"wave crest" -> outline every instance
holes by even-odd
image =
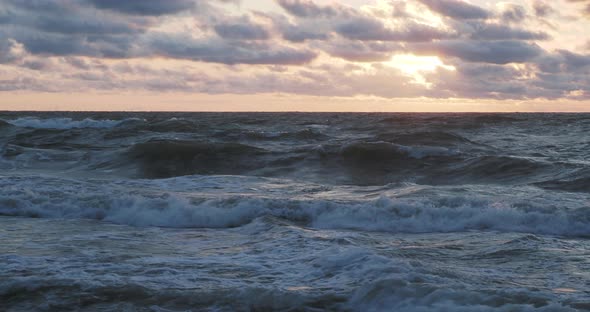
[[[559,208],[552,205],[546,206],[521,202],[500,202],[476,196],[462,196],[431,198],[422,197],[408,198],[382,197],[372,200],[347,200],[307,199],[266,197],[263,192],[259,194],[222,196],[196,197],[186,193],[138,193],[131,195],[127,192],[109,188],[77,184],[50,186],[55,182],[47,181],[43,190],[37,191],[28,187],[9,187],[0,194],[0,215],[51,218],[83,218],[101,220],[127,225],[190,228],[220,228],[242,226],[264,216],[280,218],[308,227],[331,229],[345,229],[402,233],[456,232],[476,230],[590,237],[590,208]]]
[[[124,120],[95,120],[90,118],[86,118],[82,120],[75,120],[71,118],[53,118],[43,119],[35,117],[23,117],[11,120],[3,120],[7,123],[18,127],[40,129],[59,129],[64,130],[69,129],[92,128],[111,128],[127,121],[136,119],[137,118],[132,118]]]

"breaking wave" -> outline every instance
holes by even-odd
[[[350,229],[362,231],[377,231],[401,233],[455,232],[481,230],[574,236],[590,236],[590,207],[575,208],[562,208],[549,204],[536,204],[524,202],[497,201],[476,196],[463,196],[400,198],[383,196],[372,200],[352,200],[302,199],[283,197],[267,197],[264,192],[254,195],[208,196],[197,196],[190,193],[154,193],[122,190],[74,183],[67,184],[62,181],[55,187],[50,186],[52,182],[46,182],[44,190],[34,190],[23,184],[5,188],[0,196],[0,215],[45,218],[79,218],[101,220],[125,225],[189,228],[221,228],[242,226],[258,218],[268,216],[284,219],[306,227],[333,229]]]

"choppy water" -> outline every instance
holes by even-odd
[[[324,311],[590,311],[590,115],[526,114],[251,114],[0,113],[0,242],[0,310],[17,311],[37,310],[220,311]]]

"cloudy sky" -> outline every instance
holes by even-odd
[[[158,0],[0,0],[0,109],[161,110],[204,110],[403,111],[590,111],[590,0],[522,0],[500,1],[475,0]]]

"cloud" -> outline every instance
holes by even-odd
[[[9,39],[4,41],[0,41],[0,64],[17,63],[22,60],[26,56],[26,52],[23,45],[17,42],[13,39]]]
[[[449,97],[468,98],[518,99],[522,99],[530,96],[530,91],[526,82],[520,80],[521,73],[517,70],[511,67],[493,64],[465,63],[459,62],[454,64],[458,70],[444,74],[433,78],[440,93],[445,94]]]
[[[12,39],[23,45],[27,52],[37,55],[42,55],[63,56],[74,55],[98,57],[113,58],[120,58],[133,57],[133,42],[134,38],[131,36],[106,36],[98,35],[90,37],[50,33],[40,35],[35,31],[27,29],[16,29],[8,27],[0,30],[0,42],[3,38]]]
[[[523,5],[504,3],[483,8],[461,0],[422,0],[368,1],[361,9],[334,1],[328,4],[306,0],[273,0],[279,5],[265,12],[255,0],[237,1],[233,0],[145,1],[72,0],[0,0],[0,70],[5,90],[29,89],[51,91],[84,90],[145,90],[241,94],[273,92],[331,96],[367,95],[389,98],[404,97],[524,99],[535,98],[580,98],[580,94],[590,94],[590,55],[590,43],[577,42],[567,49],[553,51],[542,48],[554,46],[575,28],[568,28],[559,33],[547,25],[553,23],[563,25],[588,22],[583,19],[563,22],[564,15],[545,1],[525,0]],[[396,54],[416,55],[417,69],[404,72],[394,64]],[[585,9],[590,0],[565,0],[573,8]],[[445,65],[424,70],[420,63],[433,60]],[[258,10],[251,10],[247,1],[257,5]]]
[[[278,4],[285,10],[292,15],[299,17],[309,18],[322,17],[334,17],[343,13],[343,7],[324,6],[320,6],[316,4],[310,0],[277,0]]]
[[[214,38],[206,39],[195,39],[186,35],[172,35],[160,33],[158,34],[152,34],[146,43],[149,50],[148,54],[180,59],[226,64],[230,65],[237,64],[267,64],[290,65],[299,65],[308,63],[317,57],[317,53],[306,49],[299,49],[283,46],[258,42],[228,42]]]
[[[584,70],[590,67],[590,55],[583,55],[575,53],[565,50],[558,50],[557,52],[564,60],[565,65],[567,66],[567,70],[571,71],[575,71]]]
[[[414,47],[416,51],[422,54],[430,54],[441,55],[447,57],[455,57],[468,62],[474,62],[498,64],[519,63],[526,63],[543,54],[543,50],[538,45],[519,41],[469,41],[453,40],[451,41],[443,41],[431,43],[416,44]]]
[[[158,0],[123,1],[118,0],[86,0],[91,4],[100,9],[106,9],[128,14],[132,14],[154,16],[170,14],[174,14],[191,9],[195,6],[194,0],[168,0],[164,1]]]
[[[397,51],[404,51],[404,48],[399,43],[383,42],[368,42],[358,41],[341,40],[328,43],[318,44],[318,47],[332,56],[354,62],[373,62],[386,61],[391,59],[393,54]]]
[[[446,32],[427,25],[409,22],[398,29],[391,29],[387,27],[381,22],[375,19],[364,17],[358,17],[344,22],[336,27],[336,32],[345,38],[357,40],[384,41],[398,41],[411,42],[430,41],[436,39],[441,39],[450,37],[453,35]]]
[[[566,0],[573,3],[580,3],[584,5],[584,7],[582,10],[582,14],[588,16],[590,16],[590,0]]]
[[[554,74],[557,73],[584,73],[590,69],[590,55],[586,55],[575,53],[565,50],[558,50],[554,53],[550,54],[549,53],[538,59],[535,63],[542,72]]]
[[[424,4],[430,9],[443,15],[451,18],[463,20],[474,19],[488,19],[491,15],[489,12],[482,8],[468,3],[463,1],[457,0],[417,0]]]
[[[0,41],[11,39],[23,45],[26,50],[33,54],[66,56],[64,55],[79,55],[99,57],[118,58],[133,56],[131,52],[134,41],[143,33],[147,32],[154,23],[151,19],[128,17],[123,17],[119,15],[100,11],[87,6],[82,2],[66,0],[61,1],[29,0],[18,1],[8,0],[0,6]],[[69,18],[64,18],[65,14]]]
[[[324,41],[330,39],[330,34],[326,32],[319,31],[311,29],[308,30],[303,27],[299,27],[292,24],[282,24],[280,27],[282,33],[283,39],[287,40],[287,41],[299,43],[304,42],[308,40],[319,40]]]
[[[94,10],[90,8],[82,6],[77,2],[67,1],[33,1],[25,0],[21,1],[9,0],[5,5],[5,10],[0,10],[0,24],[16,26],[30,29],[34,29],[40,32],[57,33],[71,35],[77,34],[86,35],[105,35],[136,34],[144,30],[152,24],[148,20],[142,19],[126,18]],[[68,18],[64,18],[64,14],[68,15]]]
[[[454,34],[445,29],[441,29],[412,20],[409,15],[400,13],[400,3],[392,3],[392,9],[399,14],[396,16],[404,21],[391,26],[382,18],[363,11],[336,4],[321,6],[309,0],[277,0],[280,6],[296,18],[291,22],[286,21],[281,17],[274,18],[285,39],[294,42],[303,42],[307,40],[328,40],[333,33],[350,40],[371,41],[386,41],[413,42],[428,41],[452,37]]]
[[[232,21],[231,20],[225,21],[214,26],[215,32],[221,37],[226,39],[245,40],[265,40],[270,38],[270,32],[263,26],[254,23],[246,16]]]
[[[504,22],[513,23],[519,23],[525,20],[526,16],[526,12],[525,8],[520,5],[509,3],[503,5],[504,8],[502,13],[501,14],[502,19]]]
[[[533,8],[535,12],[535,15],[539,17],[546,17],[554,13],[555,13],[555,11],[552,6],[551,6],[545,2],[540,0],[536,0],[533,4]]]
[[[485,23],[483,24],[477,24],[473,25],[473,31],[469,37],[475,40],[523,40],[527,41],[532,40],[547,40],[551,38],[546,32],[533,32],[528,30],[520,29],[498,24]]]

